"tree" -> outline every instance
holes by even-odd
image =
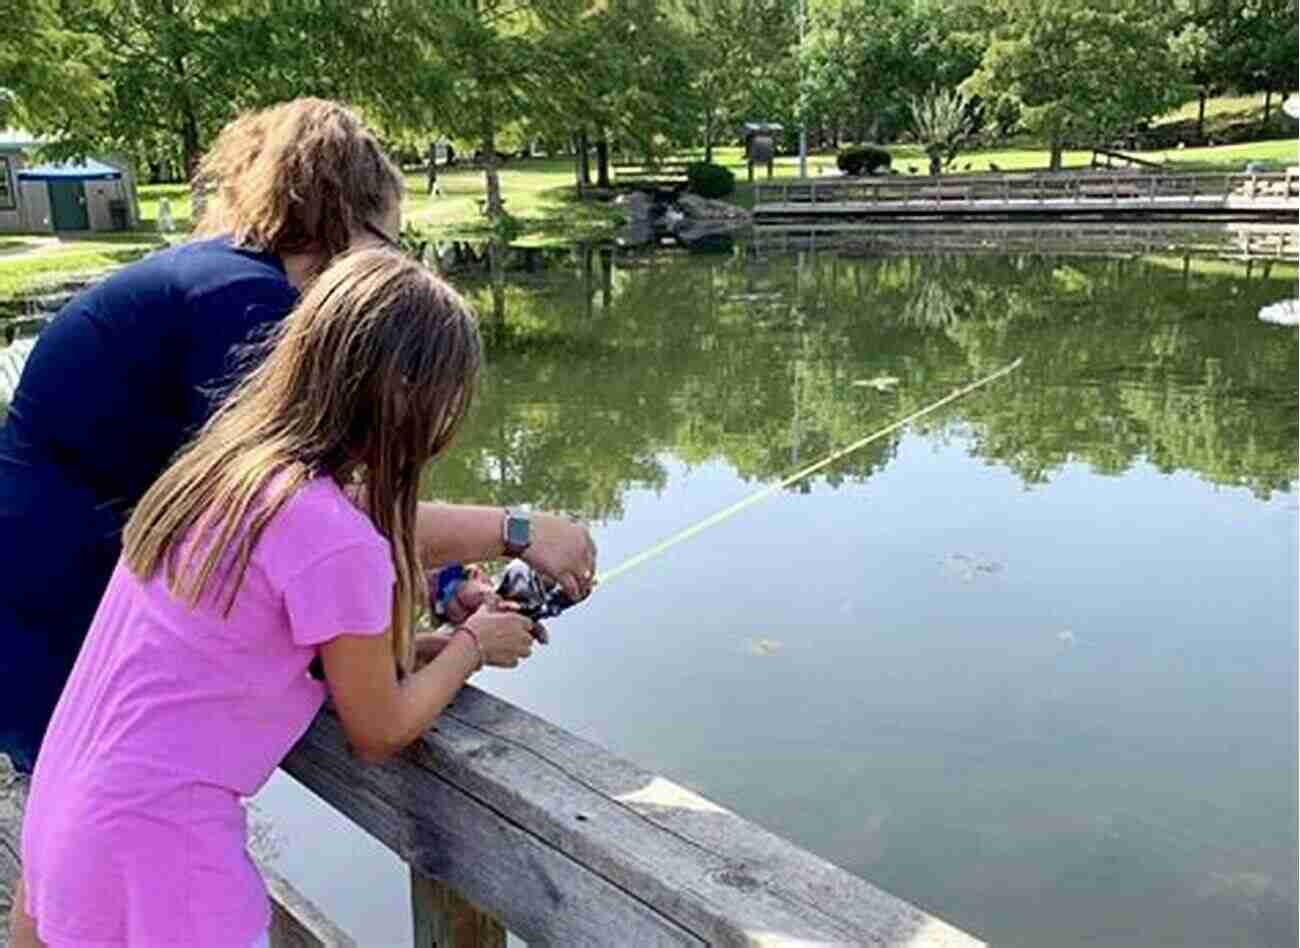
[[[65,27],[54,0],[0,0],[0,127],[21,126],[36,133],[47,132],[88,120],[96,113],[97,103],[105,91],[105,84],[93,66],[102,51],[102,44],[92,31]]]
[[[487,191],[484,213],[494,221],[501,219],[503,211],[498,171],[497,136],[501,129],[541,113],[553,115],[556,83],[573,65],[563,59],[564,39],[576,27],[585,10],[584,0],[439,0],[426,6],[417,61],[445,79],[445,84],[402,117],[409,127],[435,129],[478,142]]]
[[[187,176],[193,173],[201,153],[218,130],[240,111],[307,94],[346,100],[388,120],[426,100],[438,76],[415,55],[419,41],[433,29],[424,4],[411,0],[285,0],[269,6],[250,0],[62,0],[33,0],[27,16],[35,22],[37,40],[24,50],[24,69],[11,81],[0,44],[0,82],[14,89],[23,124],[57,139],[52,151],[69,155],[101,150],[125,151],[138,161],[175,156]],[[46,76],[72,77],[65,102]]]
[[[1263,121],[1268,122],[1272,92],[1287,92],[1296,87],[1300,58],[1297,51],[1298,36],[1295,0],[1235,0],[1227,28],[1224,55],[1224,69],[1230,85],[1243,92],[1264,92],[1266,96]]]
[[[932,90],[927,95],[911,98],[912,125],[915,134],[929,158],[931,175],[939,175],[976,136],[980,124],[978,109],[956,90]]]
[[[705,161],[711,161],[713,145],[728,129],[733,137],[744,120],[794,122],[797,93],[798,0],[690,0],[686,3],[688,34],[695,38],[689,47],[691,84],[705,146]]]
[[[1188,89],[1169,47],[1164,21],[1140,0],[989,0],[991,40],[976,71],[961,87],[963,91],[1010,103],[1019,108],[1023,127],[1045,139],[1051,151],[1051,169],[1059,170],[1065,144],[1104,141],[1183,101]]]
[[[1171,48],[1186,78],[1194,87],[1198,98],[1197,139],[1204,139],[1204,112],[1207,98],[1228,81],[1225,58],[1229,47],[1228,31],[1232,21],[1230,0],[1174,0],[1175,26],[1171,40]]]

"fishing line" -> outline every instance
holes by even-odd
[[[841,458],[1017,369],[1023,361],[1023,356],[1003,368],[974,382],[953,391],[946,396],[838,450],[819,461],[796,472],[752,494],[695,524],[682,530],[597,577],[597,582],[603,584],[661,554],[672,547],[725,520],[776,492],[810,475]]]

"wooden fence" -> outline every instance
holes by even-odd
[[[1290,171],[1283,173],[1236,174],[1220,173],[1173,174],[1141,172],[1021,173],[933,176],[870,176],[854,178],[805,178],[755,184],[755,220],[774,217],[847,214],[862,215],[1055,213],[1133,211],[1188,213],[1223,211],[1264,212],[1294,214],[1300,211],[1300,174]]]
[[[361,765],[348,752],[340,722],[328,711],[322,712],[283,764],[287,772],[410,864],[415,944],[421,948],[483,948],[504,946],[507,929],[531,945],[598,946],[764,946],[869,945],[885,948],[974,948],[981,941],[739,817],[721,806],[468,685],[430,731],[402,755],[382,766]],[[354,942],[274,872],[264,869],[276,907],[271,942],[277,948],[345,948]],[[16,838],[12,814],[5,837]],[[0,870],[17,868],[0,858]]]

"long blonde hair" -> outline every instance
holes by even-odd
[[[200,163],[196,176],[211,192],[193,235],[199,238],[230,234],[236,244],[278,254],[324,249],[327,261],[346,250],[353,230],[376,219],[400,203],[405,184],[400,170],[387,156],[379,142],[355,113],[337,102],[315,98],[302,98],[236,117],[220,133]]]
[[[378,531],[390,541],[396,576],[391,641],[399,666],[409,669],[413,620],[426,595],[414,533],[421,468],[448,447],[465,418],[478,383],[482,348],[469,304],[428,269],[390,250],[367,250],[346,255],[328,267],[266,343],[269,351],[141,499],[124,529],[124,557],[135,576],[147,580],[165,569],[169,590],[193,608],[206,596],[225,596],[224,611],[228,615],[261,532],[289,498],[311,478],[329,476],[342,485],[357,476],[365,508]]]

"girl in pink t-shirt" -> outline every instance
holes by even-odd
[[[245,847],[243,797],[256,793],[320,709],[328,688],[307,673],[317,655],[350,744],[364,761],[384,760],[423,733],[471,674],[486,663],[511,667],[530,654],[532,622],[493,604],[484,605],[432,650],[432,661],[413,671],[413,624],[426,590],[416,544],[416,516],[421,469],[449,445],[467,411],[481,365],[475,320],[463,300],[429,271],[389,250],[370,250],[347,256],[324,272],[278,331],[269,354],[145,495],[125,528],[123,553],[55,713],[37,760],[23,833],[25,911],[45,945],[59,946],[250,946],[263,942],[270,918],[265,889]]]

